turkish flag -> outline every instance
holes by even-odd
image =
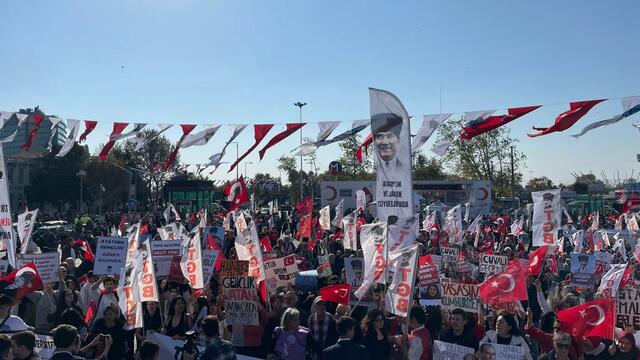
[[[306,216],[301,220],[299,234],[300,239],[304,238],[305,237],[310,238],[311,236],[311,216]]]
[[[312,212],[313,210],[313,203],[311,195],[308,196],[303,198],[300,202],[296,204],[296,209],[300,215],[305,215]]]
[[[226,187],[224,193],[226,196],[221,205],[226,208],[228,212],[233,211],[238,208],[243,204],[249,202],[249,197],[243,177],[241,176],[238,180]]]
[[[616,298],[602,298],[577,306],[565,310],[557,311],[557,317],[561,326],[561,330],[570,334],[575,338],[581,338],[585,336],[598,336],[604,338],[613,340],[613,335],[615,322]]]
[[[529,262],[528,275],[538,276],[543,268],[546,257],[548,251],[549,245],[544,245],[533,251],[529,255]]]
[[[525,273],[522,268],[518,259],[510,260],[507,266],[502,272],[492,275],[479,285],[479,296],[485,304],[492,304],[509,303],[519,301],[528,300],[525,278]]]
[[[0,277],[0,293],[8,296],[14,299],[14,304],[20,302],[20,300],[28,294],[43,289],[43,283],[34,263],[32,262],[3,277]]]
[[[260,242],[263,247],[264,247],[265,251],[270,253],[272,250],[272,249],[268,235],[266,235],[260,239]]]
[[[351,290],[351,284],[336,284],[321,288],[319,292],[323,300],[345,305],[349,305],[349,301]]]
[[[89,261],[94,262],[95,257],[89,245],[86,240],[75,240],[71,245],[72,245],[72,247],[81,252],[81,255],[84,261]]]
[[[507,124],[512,121],[533,111],[541,107],[539,106],[532,106],[516,108],[508,108],[508,114],[504,115],[500,115],[490,116],[483,120],[478,122],[473,122],[466,125],[463,129],[460,135],[460,139],[468,140],[474,137],[489,131],[491,131]]]

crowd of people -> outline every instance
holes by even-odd
[[[418,279],[414,279],[414,300],[404,318],[385,310],[387,284],[378,281],[369,290],[372,301],[363,306],[357,300],[347,304],[327,301],[318,292],[298,289],[293,284],[270,291],[265,298],[258,290],[255,295],[259,309],[259,324],[236,328],[225,321],[225,297],[220,288],[220,280],[215,272],[203,289],[193,289],[189,284],[174,282],[165,277],[158,279],[159,302],[143,302],[142,327],[126,331],[117,291],[118,277],[93,275],[93,264],[78,247],[76,240],[85,240],[95,252],[97,237],[110,235],[114,227],[123,229],[123,218],[113,215],[102,221],[91,217],[76,217],[73,231],[49,230],[34,240],[40,251],[60,251],[61,259],[57,282],[44,284],[43,290],[32,291],[18,301],[5,294],[0,296],[0,353],[0,359],[41,359],[36,352],[37,334],[50,334],[56,349],[52,359],[158,359],[161,355],[160,347],[150,334],[160,334],[187,343],[195,330],[199,352],[182,351],[182,359],[234,359],[241,355],[267,359],[439,359],[436,341],[474,350],[456,358],[484,360],[497,359],[493,344],[522,348],[522,359],[640,359],[640,332],[631,324],[620,324],[613,339],[600,336],[575,337],[563,329],[556,316],[557,312],[601,297],[596,292],[605,268],[595,272],[591,289],[571,286],[571,253],[594,254],[594,239],[602,229],[615,228],[619,216],[594,215],[575,221],[564,220],[559,241],[546,259],[540,274],[526,276],[527,300],[501,310],[483,304],[477,313],[438,305],[420,305]],[[331,276],[319,278],[318,288],[334,284],[346,284],[345,258],[362,257],[362,250],[343,248],[341,229],[333,227],[333,231],[322,231],[314,218],[312,238],[299,237],[300,220],[294,213],[246,213],[246,220],[256,225],[261,239],[267,239],[261,250],[275,258],[294,254],[300,271],[319,269],[321,257],[328,256]],[[534,248],[528,232],[508,233],[508,224],[485,219],[479,231],[464,231],[462,244],[452,244],[439,217],[432,228],[422,229],[417,237],[420,255],[440,255],[443,247],[458,248],[458,264],[441,262],[438,275],[445,281],[479,285],[487,275],[478,272],[479,258],[486,251],[513,259],[527,259]],[[628,243],[621,251],[610,244],[598,246],[598,251],[611,253],[611,263],[626,262],[634,270],[621,287],[640,288],[640,268]],[[161,240],[157,229],[167,224],[160,214],[139,214],[126,222],[141,223],[150,238]],[[229,219],[223,211],[201,220],[201,216],[185,214],[181,224],[188,232],[202,224],[221,226]],[[231,217],[220,254],[226,259],[237,259],[235,226]],[[359,212],[358,226],[376,221],[371,215]],[[579,235],[586,241],[573,241]],[[461,261],[473,266],[459,266]],[[593,229],[594,220],[601,225]],[[434,293],[443,291],[434,286]]]

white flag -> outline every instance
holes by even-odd
[[[301,145],[291,151],[302,148],[300,151],[306,153],[309,151],[311,153],[317,149],[316,142],[321,142],[327,139],[330,135],[341,122],[339,121],[330,121],[326,122],[318,122],[319,132],[315,142],[308,142]]]
[[[341,199],[335,209],[335,215],[333,221],[332,219],[332,224],[337,227],[342,229],[343,228],[342,219],[343,221],[344,211],[344,199]]]
[[[428,233],[432,228],[437,228],[436,215],[437,215],[436,211],[432,211],[430,215],[426,216],[423,222],[423,230],[426,230]]]
[[[255,223],[252,220],[249,225],[245,224],[244,228],[239,225],[238,217],[234,217],[236,224],[237,235],[235,243],[235,249],[237,254],[238,260],[245,260],[249,262],[249,275],[254,277],[258,283],[265,279],[263,260],[261,248]],[[234,212],[234,215],[239,216],[242,214],[238,212]]]
[[[26,211],[18,216],[17,230],[19,239],[21,242],[20,254],[26,254],[31,240],[31,234],[36,223],[36,219],[38,214],[38,209],[31,211]]]
[[[141,278],[141,271],[142,267],[140,263],[142,257],[137,257],[134,261],[124,266],[121,271],[119,282],[117,289],[119,307],[125,319],[125,324],[122,329],[131,330],[143,326],[142,311],[142,305],[139,294],[139,285]]]
[[[445,220],[443,228],[449,235],[450,243],[455,244],[461,245],[463,241],[462,218],[461,209],[460,205],[458,205],[448,211]]]
[[[444,156],[448,151],[453,142],[445,140],[442,140],[433,145],[431,149],[432,152],[439,156]]]
[[[18,118],[18,123],[15,132],[1,140],[0,139],[0,143],[9,143],[13,142],[17,134],[26,122],[28,118],[28,115],[22,114],[16,114],[17,120]]]
[[[354,211],[342,219],[343,237],[343,246],[345,250],[350,250],[357,251],[357,225],[356,218],[357,220],[356,212]]]
[[[177,210],[172,204],[173,203],[169,203],[167,207],[163,213],[166,223],[169,224],[170,220],[170,213],[173,212],[175,219],[175,221],[179,221],[182,219],[181,218]]]
[[[61,118],[53,117],[48,117],[49,121],[51,122],[50,133],[49,139],[47,145],[47,150],[50,151],[52,150],[52,143],[53,139],[56,134],[56,129],[57,125],[63,120]]]
[[[617,297],[618,291],[619,286],[622,279],[627,266],[626,262],[625,264],[612,264],[608,272],[603,276],[601,280],[600,285],[596,293],[601,295],[604,297]]]
[[[136,145],[134,151],[139,151],[143,147],[154,139],[158,137],[164,132],[166,131],[174,125],[172,124],[158,124],[159,129],[160,129],[158,133],[148,139],[146,139],[141,136],[142,132],[137,132],[136,135],[135,139]]]
[[[516,236],[523,232],[524,226],[524,215],[522,215],[518,220],[514,221],[514,222],[511,226],[510,231],[511,229],[511,233],[515,234]]]
[[[234,141],[239,134],[247,127],[247,125],[239,124],[234,124],[230,126],[232,133],[231,137],[227,141],[224,146],[221,152],[213,155],[209,157],[209,161],[208,165],[212,165],[217,167],[222,159],[229,144]]]
[[[580,133],[571,136],[575,138],[579,138],[588,132],[594,129],[604,127],[609,125],[614,124],[627,117],[631,116],[640,111],[640,97],[637,96],[633,97],[627,97],[622,99],[623,113],[619,114],[608,119],[595,122],[588,125],[582,129]]]
[[[397,251],[402,248],[410,246],[416,243],[416,235],[419,224],[419,220],[417,216],[412,216],[405,218],[398,218],[395,224],[388,226],[388,244],[389,252]]]
[[[70,129],[65,142],[56,156],[57,157],[64,157],[73,147],[80,128],[81,123],[80,120],[74,119],[67,119],[67,128]]]
[[[320,147],[328,145],[333,143],[342,141],[354,136],[366,128],[369,124],[369,120],[356,120],[352,122],[352,127],[351,129],[337,135],[330,139],[303,144],[299,151],[293,155],[300,156],[304,156],[309,155],[314,152]]]
[[[531,193],[534,204],[533,209],[532,226],[532,240],[533,246],[540,246],[554,244],[557,240],[557,231],[561,225],[562,212],[561,208],[561,196],[560,189],[552,189]]]
[[[220,125],[205,125],[205,129],[195,134],[189,134],[184,140],[181,145],[181,148],[187,148],[193,146],[202,146],[207,144],[212,137],[213,137],[220,127]]]
[[[0,146],[0,228],[0,234],[2,234],[0,242],[0,250],[6,250],[9,262],[15,269],[16,265],[16,240],[14,236],[14,232],[12,227],[11,208],[7,176],[3,174],[7,174],[2,146]]]
[[[467,231],[473,233],[479,230],[480,228],[480,223],[483,217],[483,215],[478,215],[470,225],[468,226]]]
[[[410,247],[389,254],[389,267],[396,269],[391,283],[385,297],[385,310],[402,317],[407,317],[411,308],[415,282],[417,276],[416,265],[418,253],[418,244],[415,244]]]
[[[565,207],[562,207],[563,212],[567,220],[567,223],[573,223],[573,221],[570,215],[566,209]]]
[[[617,233],[613,236],[616,241],[612,249],[615,253],[617,251],[621,253],[624,262],[627,262],[626,247],[624,237],[619,234],[621,233]]]
[[[411,146],[411,150],[413,154],[421,147],[426,143],[438,126],[448,119],[452,114],[438,114],[434,115],[424,115],[422,125],[418,131],[412,141]]]
[[[158,290],[154,267],[154,263],[151,254],[150,240],[147,238],[139,249],[138,255],[140,258],[139,262],[141,265],[141,277],[139,286],[140,290],[139,296],[141,302],[154,301],[158,302]]]
[[[330,230],[331,228],[330,210],[330,206],[328,205],[326,206],[320,210],[319,215],[319,223],[321,227],[322,230]]]
[[[4,127],[4,126],[14,114],[13,112],[0,111],[0,129],[1,131]]]
[[[361,299],[373,284],[386,281],[383,276],[386,268],[386,264],[385,259],[387,255],[387,222],[378,222],[380,223],[367,224],[362,226],[360,234],[361,244],[363,252],[363,265],[364,269],[363,280],[360,287],[354,292],[355,296]]]

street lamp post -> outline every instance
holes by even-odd
[[[78,209],[79,209],[79,213],[82,214],[83,194],[83,179],[87,174],[87,172],[83,170],[81,170],[77,172],[76,177],[77,175],[80,179],[80,197]]]
[[[302,200],[303,196],[303,185],[302,181],[303,175],[303,155],[301,155],[300,158],[300,200]],[[299,107],[299,122],[302,123],[302,107],[306,106],[307,104],[306,102],[302,102],[298,101],[293,105]],[[302,146],[303,142],[303,137],[302,130],[300,130],[300,146]]]
[[[239,170],[237,165],[237,161],[239,157],[238,144],[238,142],[234,142],[229,142],[236,145],[236,181],[238,180],[239,176]],[[245,172],[246,174],[246,171]]]
[[[244,176],[245,182],[247,178],[247,165],[249,164],[253,164],[253,162],[245,162],[244,167],[245,167]]]

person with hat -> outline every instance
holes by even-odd
[[[578,257],[579,264],[580,264],[579,268],[575,269],[576,270],[572,272],[574,273],[581,274],[592,274],[593,272],[594,271],[590,271],[587,267],[589,260],[589,256],[585,254],[580,254]]]
[[[337,342],[338,338],[336,323],[334,316],[326,311],[325,301],[321,296],[317,296],[314,300],[313,305],[314,312],[308,317],[308,323],[311,335],[314,340],[314,352],[319,355],[321,355],[323,350]]]
[[[371,120],[372,133],[378,159],[382,167],[380,168],[388,175],[396,175],[400,172],[404,172],[407,165],[401,162],[398,158],[398,149],[400,141],[400,135],[403,124],[403,118],[397,115],[391,113],[375,114]]]

